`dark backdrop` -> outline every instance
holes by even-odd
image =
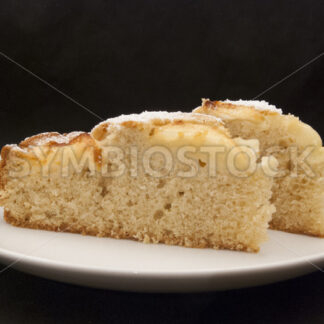
[[[324,51],[324,2],[311,0],[295,1],[228,0],[210,1],[175,1],[149,0],[117,1],[83,0],[45,1],[0,0],[0,51],[18,62],[99,115],[105,118],[123,113],[157,109],[189,111],[200,103],[200,97],[215,99],[251,99],[311,60]],[[147,295],[101,291],[53,282],[20,273],[11,269],[0,275],[0,323],[7,323],[271,323],[323,323],[324,279],[320,272],[298,279],[265,287],[196,295]],[[90,130],[99,120],[1,56],[0,57],[0,144],[16,142],[37,132],[52,131]],[[323,116],[324,90],[324,55],[317,60],[266,93],[259,99],[265,99],[290,112],[298,115],[324,135]]]
[[[213,99],[251,99],[324,51],[324,1],[262,1],[258,0],[238,1],[219,0],[215,1],[166,1],[150,0],[88,1],[2,0],[0,4],[0,50],[103,118],[125,113],[159,109],[189,111],[200,103],[200,98],[205,97]],[[0,56],[0,144],[16,142],[37,132],[52,131],[90,130],[99,120],[21,69]],[[259,98],[267,100],[288,112],[296,114],[324,134],[322,123],[324,96],[324,56],[323,56]]]

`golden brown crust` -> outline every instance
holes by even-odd
[[[62,134],[55,132],[50,132],[48,133],[43,133],[39,134],[29,137],[22,141],[17,145],[6,145],[1,149],[1,153],[0,170],[5,166],[9,157],[11,152],[14,151],[20,152],[23,151],[27,152],[29,147],[38,146],[57,147],[70,145],[83,142],[87,145],[95,145],[94,141],[89,133],[82,132],[78,132],[66,133]]]
[[[50,140],[61,136],[61,134],[57,132],[46,132],[48,133],[43,133],[35,135],[32,136],[27,138],[19,143],[19,147],[24,148],[35,145],[38,145],[38,142],[42,140],[47,141],[48,141],[49,145],[49,146],[55,143],[54,142]]]
[[[3,190],[5,187],[6,182],[6,178],[5,176],[6,172],[5,168],[10,155],[11,149],[15,146],[11,145],[5,145],[1,150],[0,170],[0,190]]]
[[[223,109],[234,110],[240,109],[243,110],[249,110],[265,116],[272,115],[276,115],[279,113],[269,110],[258,110],[253,106],[248,106],[244,105],[236,104],[220,101],[212,101],[208,99],[202,99],[202,103],[201,107],[197,108],[198,109],[200,108],[202,111],[207,110],[211,110],[219,108]]]
[[[92,132],[93,137],[98,141],[100,141],[105,138],[105,137],[108,132],[108,124],[100,124],[99,126],[95,127],[93,131]]]
[[[6,162],[7,159],[9,154],[12,147],[13,146],[7,145],[6,145],[2,148],[1,152],[1,156],[0,167],[1,167],[5,166]]]
[[[0,190],[3,190],[5,186],[6,182],[5,173],[5,168],[8,158],[9,154],[11,150],[11,146],[9,145],[7,145],[3,147],[1,151],[0,169]]]
[[[73,144],[78,142],[85,141],[90,143],[93,141],[89,133],[83,132],[74,132],[61,134],[57,132],[50,132],[46,133],[42,133],[27,138],[19,143],[19,148],[27,148],[30,146],[38,146],[42,145],[47,146],[64,146]]]
[[[22,141],[17,145],[5,145],[1,150],[0,173],[0,189],[3,189],[5,184],[5,167],[7,163],[11,156],[25,156],[33,147],[38,146],[49,147],[53,148],[72,145],[80,143],[85,147],[93,147],[94,160],[97,164],[101,164],[101,149],[97,146],[95,142],[89,133],[83,132],[74,132],[61,134],[57,132],[48,132],[39,134],[29,137]],[[29,160],[35,159],[34,155],[28,155]]]
[[[25,228],[42,230],[73,233],[87,235],[105,237],[120,239],[128,239],[136,241],[145,241],[142,239],[137,239],[133,236],[137,234],[135,233],[124,232],[122,228],[117,231],[111,232],[113,231],[100,232],[94,229],[90,229],[85,227],[76,227],[72,224],[62,224],[61,226],[57,226],[45,224],[38,222],[25,221],[21,221],[17,219],[11,215],[10,211],[4,209],[4,218],[6,222],[14,226]],[[207,239],[203,242],[196,242],[185,240],[184,238],[170,237],[166,235],[158,242],[160,243],[170,245],[175,245],[182,246],[190,248],[206,248],[223,249],[236,250],[248,252],[258,252],[260,248],[252,248],[248,246],[241,244],[227,244],[221,243],[217,246],[213,245]]]
[[[95,126],[91,132],[91,134],[96,141],[101,141],[105,138],[109,131],[109,128],[117,125],[126,128],[136,128],[141,130],[148,126],[153,127],[159,127],[169,125],[182,125],[186,124],[207,125],[215,129],[216,129],[227,137],[230,137],[228,130],[224,127],[223,122],[219,119],[213,116],[191,113],[183,113],[179,112],[175,113],[159,112],[145,112],[141,114],[127,115],[109,119]]]

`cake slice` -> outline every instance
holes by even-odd
[[[147,112],[137,115],[128,115],[110,119],[96,126],[91,133],[74,132],[69,134],[47,133],[34,136],[25,140],[18,145],[8,145],[3,148],[0,170],[0,201],[5,208],[5,221],[17,226],[58,231],[64,231],[108,237],[133,239],[149,243],[162,243],[193,247],[206,247],[250,251],[258,251],[260,244],[267,239],[267,227],[275,208],[270,202],[273,180],[263,172],[268,166],[266,157],[257,163],[257,155],[247,156],[241,147],[249,147],[254,154],[258,148],[258,141],[233,138],[217,117],[186,113]],[[227,168],[227,152],[235,149],[235,166],[240,173],[233,175]],[[214,148],[221,149],[214,158]],[[249,168],[250,162],[255,168]]]
[[[245,139],[257,138],[260,143],[260,150],[261,156],[272,154],[276,157],[279,163],[279,171],[275,178],[272,200],[276,207],[276,211],[273,216],[270,224],[271,228],[295,233],[300,233],[323,237],[324,233],[324,150],[320,136],[312,127],[304,123],[291,114],[285,115],[282,111],[264,101],[246,101],[242,100],[236,101],[217,101],[203,100],[202,105],[194,110],[194,112],[218,117],[222,119],[233,137],[239,136]]]

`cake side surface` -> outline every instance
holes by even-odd
[[[257,251],[261,243],[267,239],[267,230],[274,208],[270,201],[271,195],[272,178],[266,176],[257,162],[255,172],[243,172],[243,178],[234,176],[223,168],[215,175],[210,176],[209,167],[211,163],[205,153],[198,152],[201,147],[219,145],[231,149],[243,141],[232,138],[218,119],[187,114],[183,117],[166,114],[160,121],[157,116],[139,120],[133,117],[123,118],[117,122],[109,120],[92,131],[92,135],[85,133],[70,135],[51,134],[41,135],[29,139],[18,146],[8,146],[3,149],[3,160],[0,170],[2,186],[0,192],[1,202],[5,208],[5,220],[16,226],[59,231],[65,231],[106,237],[134,239],[148,243],[162,243],[180,245],[190,247],[207,247],[251,251]],[[32,165],[32,172],[20,177],[8,176],[11,170],[22,165],[25,160]],[[192,143],[189,153],[190,162],[178,159],[178,151]],[[162,150],[151,154],[149,164],[144,164],[144,158],[152,147]],[[170,169],[164,157],[171,158],[173,164]],[[114,154],[110,155],[104,150],[114,148]],[[64,154],[68,150],[68,160],[64,160]],[[251,145],[255,145],[255,141],[245,141]],[[134,169],[134,160],[140,162]],[[79,167],[70,168],[73,163]]]
[[[221,118],[233,136],[240,136],[246,139],[257,138],[260,143],[260,156],[273,154],[279,162],[279,174],[274,180],[273,195],[272,200],[277,208],[269,227],[274,229],[324,237],[324,214],[323,197],[324,187],[323,183],[324,153],[320,136],[313,128],[292,115],[285,115],[275,109],[265,110],[253,108],[253,102],[248,101],[243,106],[241,102],[229,101],[217,101],[203,100],[202,105],[194,110],[196,113],[209,114]],[[302,157],[300,162],[298,157]]]

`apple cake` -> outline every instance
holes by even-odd
[[[230,135],[220,119],[213,116],[191,113],[145,112],[137,115],[123,115],[100,123],[90,133],[74,132],[68,134],[44,133],[26,139],[18,145],[5,145],[1,151],[0,180],[0,200],[5,212],[5,220],[12,225],[29,228],[71,232],[104,237],[133,239],[147,243],[162,243],[201,248],[206,247],[250,251],[258,251],[261,243],[267,239],[267,228],[275,207],[270,201],[274,176],[269,176],[265,170],[273,170],[269,166],[275,163],[274,158],[258,157],[258,140],[252,138],[244,139]],[[257,133],[263,148],[265,144]],[[278,202],[278,190],[274,199]],[[279,213],[283,213],[283,207],[279,207]],[[228,161],[233,162],[228,169]],[[277,219],[271,224],[277,225]]]
[[[279,161],[278,171],[274,178],[273,194],[271,200],[277,208],[271,219],[270,228],[295,233],[300,233],[323,237],[324,231],[324,150],[320,136],[312,127],[304,123],[291,114],[283,114],[282,110],[264,101],[246,101],[242,100],[234,101],[227,100],[223,101],[217,101],[203,100],[202,105],[193,111],[197,113],[212,115],[222,119],[233,137],[237,136],[247,139],[258,139],[260,144],[260,156],[273,155]]]

